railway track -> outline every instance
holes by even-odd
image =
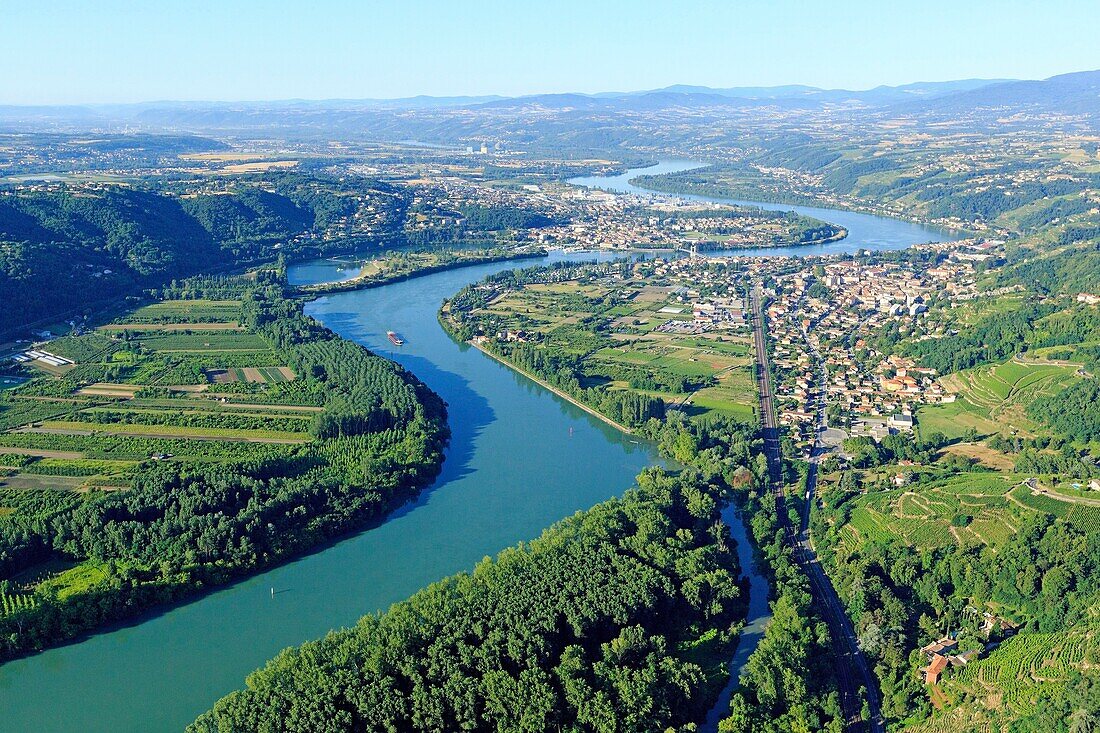
[[[764,329],[764,322],[761,290],[758,283],[753,286],[750,297],[753,322],[753,339],[756,356],[758,389],[760,397],[762,433],[773,491],[776,497],[778,517],[796,561],[807,576],[815,603],[825,619],[829,628],[842,709],[848,730],[884,733],[885,727],[881,712],[881,700],[877,685],[866,659],[858,645],[858,638],[840,599],[820,564],[809,540],[808,528],[811,499],[816,488],[818,447],[816,440],[810,458],[807,485],[807,496],[798,530],[791,525],[784,507],[780,444]],[[864,702],[869,712],[869,720],[864,720],[863,713]]]

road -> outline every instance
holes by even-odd
[[[763,438],[773,490],[776,495],[779,520],[782,524],[796,560],[808,577],[814,601],[829,627],[842,708],[850,731],[865,731],[867,723],[873,733],[885,732],[878,687],[866,659],[859,648],[856,633],[836,592],[818,560],[808,538],[808,529],[810,502],[806,500],[798,533],[791,527],[783,506],[783,489],[779,435],[771,382],[770,365],[764,333],[764,322],[761,287],[758,283],[753,286],[750,297],[753,317],[753,336],[757,364]],[[811,452],[807,485],[808,496],[812,498],[817,479],[817,460],[821,449],[816,438]],[[870,712],[870,721],[864,722],[861,717],[861,710],[865,701]],[[818,427],[824,418],[824,402],[822,398],[817,406],[821,412],[817,419]],[[861,700],[861,687],[865,692],[865,698]]]

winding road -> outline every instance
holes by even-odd
[[[836,592],[821,566],[809,541],[808,526],[811,501],[804,502],[801,526],[796,533],[788,520],[783,505],[784,498],[779,435],[771,382],[770,364],[764,332],[763,302],[760,284],[755,283],[751,292],[751,305],[753,317],[753,338],[758,368],[757,375],[761,409],[762,434],[774,493],[777,500],[777,513],[796,560],[809,579],[812,595],[829,628],[843,713],[850,731],[863,731],[868,722],[873,733],[883,733],[885,728],[881,713],[881,701],[877,685],[865,656],[859,648],[856,633]],[[818,444],[816,440],[810,457],[807,482],[807,499],[811,499],[816,488]],[[870,714],[870,721],[863,721],[862,708],[865,701]]]

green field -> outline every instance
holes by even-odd
[[[757,402],[750,344],[747,332],[727,331],[693,334],[667,333],[657,329],[671,322],[690,322],[693,317],[691,304],[679,302],[671,295],[672,288],[635,283],[624,289],[571,280],[563,282],[529,284],[503,293],[470,315],[483,322],[491,322],[494,330],[526,331],[545,349],[582,358],[586,375],[581,384],[613,390],[630,390],[664,399],[667,404],[695,417],[718,413],[752,421]],[[669,386],[676,383],[692,385],[686,389]],[[653,375],[656,384],[647,384],[646,375]],[[669,308],[681,310],[677,313],[660,312]],[[629,299],[623,300],[622,292],[630,292]]]
[[[921,429],[927,433],[939,432],[950,438],[962,437],[971,427],[981,435],[989,435],[994,433],[1032,435],[1041,428],[1025,415],[1026,406],[1037,397],[1057,393],[1078,379],[1078,366],[1058,363],[1012,359],[998,364],[978,367],[948,375],[940,380],[949,391],[957,393],[958,397],[954,403],[926,406],[920,409],[917,416]]]
[[[214,331],[216,332],[183,333],[141,333],[132,338],[142,346],[157,351],[190,351],[202,353],[207,352],[240,351],[264,351],[268,349],[267,343],[258,335],[246,333]]]
[[[210,323],[236,323],[239,317],[241,301],[229,300],[216,301],[212,300],[194,299],[196,300],[178,300],[157,302],[135,310],[119,321],[120,324],[154,324],[177,323],[197,324]]]

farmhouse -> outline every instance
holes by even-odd
[[[924,680],[926,685],[936,685],[942,672],[948,667],[948,658],[940,654],[936,653],[931,655],[931,659],[929,665],[922,670],[924,673]]]
[[[957,641],[949,637],[945,637],[921,648],[921,652],[929,656],[947,654],[954,650],[959,645]]]

